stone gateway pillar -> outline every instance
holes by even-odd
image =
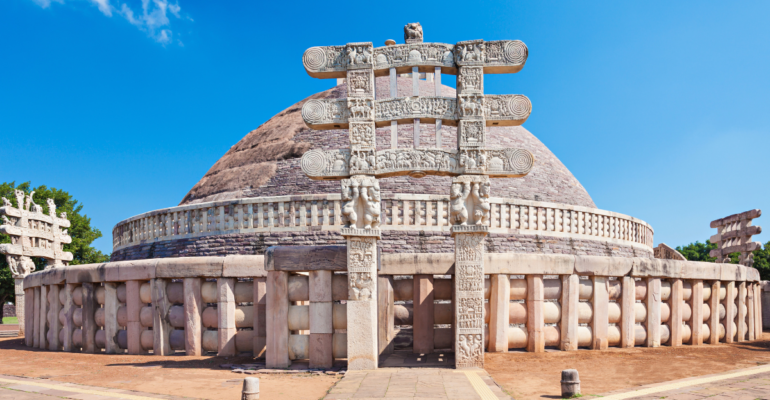
[[[451,176],[449,224],[456,242],[454,291],[456,364],[457,368],[484,367],[484,240],[489,231],[490,199],[490,177],[522,177],[529,173],[534,163],[534,156],[526,149],[488,147],[486,141],[486,125],[513,126],[524,124],[531,111],[531,102],[523,95],[483,95],[484,73],[516,73],[523,67],[527,56],[527,47],[520,41],[468,41],[455,44],[423,43],[423,32],[419,22],[405,26],[406,44],[387,43],[385,47],[374,48],[371,42],[310,48],[303,54],[303,64],[309,75],[318,78],[346,78],[348,99],[311,99],[302,106],[302,118],[311,129],[349,129],[350,149],[327,150],[313,149],[303,154],[300,166],[309,178],[319,180],[341,180],[343,206],[340,213],[345,226],[340,232],[347,239],[347,263],[349,286],[347,310],[348,369],[376,369],[378,352],[377,305],[377,261],[381,204],[378,178],[408,175],[416,179],[429,175]],[[374,75],[391,76],[391,97],[395,96],[396,74],[410,72],[416,88],[420,72],[448,73],[457,75],[457,98],[441,97],[438,85],[434,96],[421,96],[416,90],[413,97],[376,99]],[[443,123],[458,127],[457,149],[442,148],[439,132],[434,147],[420,147],[419,122],[435,122],[438,132]],[[413,148],[399,149],[397,131],[392,128],[389,148],[377,149],[375,129],[409,121],[414,123]],[[415,351],[432,351],[432,318],[427,314],[427,324],[415,326]],[[500,337],[507,329],[497,329],[495,347],[507,346],[507,338]],[[431,306],[430,295],[421,299]]]

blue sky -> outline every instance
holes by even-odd
[[[675,246],[706,239],[716,231],[708,227],[711,220],[757,207],[770,213],[768,175],[770,140],[770,2],[679,1],[569,2],[536,1],[383,3],[379,2],[225,2],[174,0],[5,0],[0,3],[0,131],[3,144],[0,181],[27,181],[67,189],[86,206],[84,210],[105,236],[94,243],[102,251],[111,252],[111,229],[118,221],[143,212],[176,205],[187,192],[232,145],[275,114],[308,95],[329,88],[334,81],[309,78],[302,68],[301,55],[307,47],[369,40],[380,46],[388,37],[401,41],[404,23],[420,21],[427,41],[451,43],[471,39],[520,39],[530,47],[527,65],[519,74],[489,76],[484,85],[488,94],[525,93],[533,102],[533,114],[524,126],[545,143],[585,186],[599,208],[631,215],[649,222],[655,230],[655,241]],[[770,234],[761,234],[757,240],[770,241]],[[770,226],[762,217],[755,224]]]

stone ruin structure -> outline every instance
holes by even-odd
[[[25,302],[23,286],[23,279],[35,270],[35,265],[31,257],[38,257],[46,260],[46,270],[57,267],[65,267],[73,258],[72,253],[63,251],[63,244],[70,244],[72,240],[67,231],[70,225],[65,212],[56,216],[56,205],[52,199],[47,200],[49,213],[44,215],[42,206],[34,203],[33,199],[34,191],[25,197],[24,191],[16,190],[15,192],[18,208],[12,206],[11,201],[3,197],[3,205],[0,209],[2,220],[0,227],[0,232],[11,237],[11,244],[0,244],[0,253],[5,255],[15,282],[16,312],[19,320],[20,334],[24,333],[25,329],[24,316]]]
[[[310,77],[343,79],[335,87],[299,101],[247,135],[224,155],[175,207],[147,212],[119,222],[114,228],[112,262],[37,271],[24,278],[28,346],[58,351],[118,354],[217,354],[230,357],[245,352],[264,359],[268,368],[284,368],[303,361],[311,368],[329,368],[342,361],[351,369],[373,368],[396,350],[425,354],[437,351],[454,353],[457,368],[482,366],[484,352],[604,349],[611,347],[702,345],[756,339],[761,333],[759,271],[746,265],[684,261],[666,245],[653,249],[653,228],[637,218],[597,208],[589,194],[553,153],[522,126],[532,109],[525,95],[485,95],[485,74],[518,72],[529,54],[523,42],[472,40],[454,44],[426,43],[419,23],[404,28],[405,44],[389,40],[381,48],[367,42],[309,48],[301,58]],[[443,75],[455,75],[457,91],[440,83]]]
[[[727,217],[712,221],[709,227],[718,229],[718,233],[710,238],[710,242],[717,244],[717,249],[711,250],[709,256],[717,258],[716,262],[721,263],[730,263],[729,253],[740,252],[739,264],[752,267],[754,262],[754,256],[752,252],[761,248],[761,243],[751,241],[751,237],[762,232],[761,227],[757,226],[752,226],[752,220],[761,216],[761,210],[755,209],[740,213],[731,215]]]
[[[686,261],[685,257],[675,249],[669,246],[664,243],[660,243],[658,246],[653,249],[653,253],[655,258],[664,259],[670,259],[675,260]]]

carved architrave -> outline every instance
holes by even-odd
[[[370,69],[374,66],[373,56],[374,52],[372,42],[361,42],[359,43],[348,43],[345,47],[345,56],[347,60],[347,70],[356,69]]]
[[[461,120],[458,124],[458,144],[461,149],[465,148],[469,148],[485,147],[486,143],[486,127],[483,120]]]
[[[472,67],[463,67],[458,69],[456,83],[457,89],[457,93],[462,94],[483,94],[484,86],[483,87],[484,75],[483,67],[479,66],[474,66]]]
[[[377,270],[377,239],[373,237],[349,237],[347,241],[348,243],[348,251],[347,251],[348,263],[349,300],[371,300],[374,293]]]
[[[425,73],[432,67],[441,66],[443,74],[455,74],[458,66],[479,65],[483,67],[484,73],[515,73],[521,70],[525,64],[528,56],[528,50],[525,44],[518,40],[507,40],[486,42],[477,39],[469,49],[469,42],[460,42],[459,54],[469,61],[456,63],[457,46],[443,43],[415,43],[372,48],[373,60],[373,69],[378,76],[386,74],[390,68],[396,68],[399,73],[409,73],[412,67],[425,67]],[[344,78],[348,69],[349,56],[347,52],[348,46],[326,46],[322,47],[312,47],[306,50],[303,56],[303,65],[309,75],[318,78]],[[477,57],[478,43],[484,47],[481,63],[472,60]],[[351,69],[368,67],[355,65]],[[359,54],[358,48],[355,56]]]
[[[334,180],[346,178],[352,175],[361,174],[373,175],[379,178],[408,175],[418,172],[422,175],[455,176],[466,174],[482,174],[494,177],[522,177],[530,172],[534,164],[534,156],[528,150],[509,148],[452,150],[446,149],[389,149],[376,151],[370,150],[322,150],[314,149],[306,152],[300,162],[303,172],[310,178],[316,180]]]
[[[359,97],[370,98],[374,98],[375,94],[374,72],[370,69],[358,69],[354,70],[348,71],[346,81],[347,84],[348,98]]]
[[[349,125],[349,134],[351,149],[356,150],[374,150],[376,146],[375,124],[370,122],[351,122]]]
[[[428,96],[393,98],[377,100],[366,98],[340,99],[316,99],[307,101],[302,108],[303,119],[308,126],[314,129],[346,129],[350,121],[370,121],[373,117],[377,126],[390,126],[390,121],[409,122],[416,118],[429,122],[440,120],[446,126],[456,126],[458,118],[484,120],[486,126],[517,126],[523,124],[530,115],[532,108],[530,100],[524,95],[469,95],[461,97],[462,110],[457,108],[458,99]]]
[[[486,46],[483,40],[470,40],[456,43],[454,50],[455,60],[457,67],[470,66],[483,66],[486,60],[485,50]]]

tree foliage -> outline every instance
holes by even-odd
[[[716,244],[706,240],[704,244],[697,241],[684,246],[679,246],[675,249],[680,252],[687,260],[696,261],[713,262],[717,259],[709,256],[709,251],[718,248]],[[754,263],[753,267],[759,271],[762,280],[766,280],[770,279],[770,240],[763,247],[754,251]],[[736,264],[739,262],[740,252],[730,253],[730,262]]]
[[[33,188],[30,182],[21,183],[17,186],[14,182],[0,184],[0,196],[7,198],[16,207],[20,208],[24,206],[17,204],[14,190],[21,190],[28,194],[34,190],[33,201],[42,206],[45,213],[49,213],[47,202],[48,197],[53,199],[57,208],[56,213],[66,212],[71,225],[68,232],[72,239],[72,243],[63,245],[65,251],[73,253],[73,259],[70,265],[105,262],[109,260],[109,254],[104,254],[91,246],[92,242],[102,236],[100,230],[91,227],[91,219],[86,215],[81,213],[84,207],[67,192],[61,189],[49,188],[44,185]],[[14,301],[14,282],[5,257],[0,256],[0,305],[8,301]],[[35,260],[36,270],[43,269],[46,264],[44,260]],[[0,234],[0,243],[10,243],[11,241],[8,235]]]

